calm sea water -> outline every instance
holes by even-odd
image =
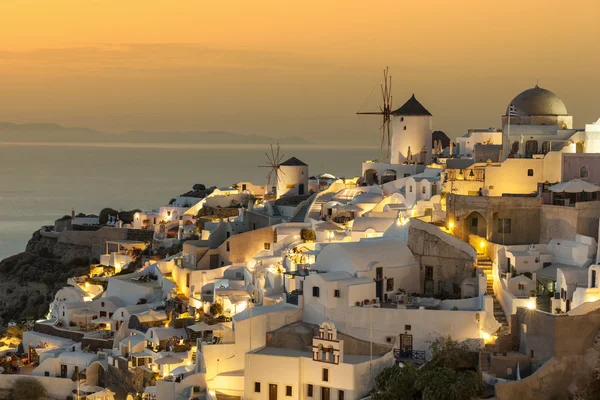
[[[265,163],[267,146],[250,146],[146,145],[41,144],[12,144],[0,143],[0,260],[23,250],[32,233],[43,225],[51,225],[55,219],[71,212],[72,206],[78,212],[98,214],[103,207],[126,210],[136,208],[148,210],[167,203],[172,198],[189,190],[196,183],[221,187],[245,180],[265,184],[267,169],[256,166]],[[374,148],[335,148],[304,146],[281,146],[286,158],[295,156],[308,164],[310,174],[326,172],[339,176],[355,176],[361,174],[361,161],[377,157],[379,150]]]

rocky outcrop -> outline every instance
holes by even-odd
[[[56,238],[44,236],[38,231],[33,234],[26,247],[26,251],[0,261],[0,327],[12,321],[18,322],[28,319],[36,319],[43,318],[57,290],[65,285],[69,277],[87,274],[89,268],[90,254],[90,247],[69,244],[59,243]]]

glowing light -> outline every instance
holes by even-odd
[[[526,307],[530,310],[534,310],[536,309],[536,305],[535,301],[531,301],[527,303]]]
[[[454,227],[454,222],[452,221],[450,221],[448,225],[449,227],[449,229],[453,229]]]
[[[416,210],[413,209],[411,212],[412,217],[415,217],[416,215]]]
[[[486,332],[483,332],[482,330],[481,335],[482,339],[484,339],[484,341],[489,341],[492,337],[491,335]]]
[[[479,245],[481,246],[479,247],[483,249],[485,246],[485,242],[482,240]]]

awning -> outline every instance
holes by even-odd
[[[90,321],[94,324],[100,324],[104,323],[107,324],[111,324],[115,322],[115,321],[110,318],[106,317],[101,317]]]

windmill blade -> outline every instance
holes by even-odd
[[[272,162],[274,165],[277,161],[277,157],[273,148],[273,145],[272,144],[270,145],[272,157]]]

